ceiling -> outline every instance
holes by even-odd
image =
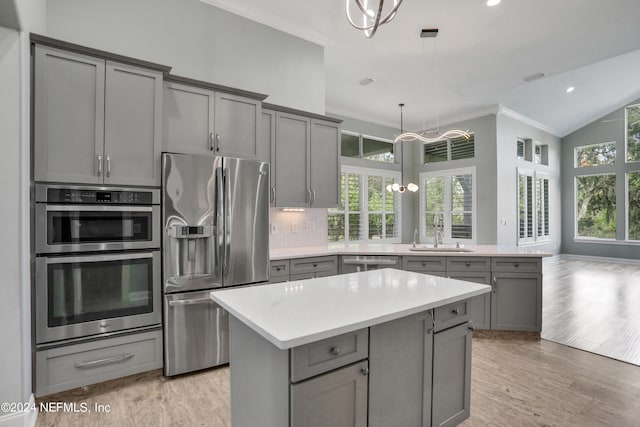
[[[404,103],[404,128],[416,130],[440,125],[501,110],[513,112],[541,128],[561,137],[627,103],[640,97],[640,0],[504,0],[498,6],[488,7],[485,0],[403,0],[395,20],[380,27],[371,40],[348,24],[344,10],[344,0],[325,0],[310,2],[295,0],[202,0],[215,6],[325,46],[326,90],[326,111],[399,128],[399,103]],[[419,36],[421,28],[440,28],[437,39],[423,39]],[[540,72],[546,73],[546,77],[527,83],[522,78]],[[374,83],[363,87],[359,82],[368,77],[375,79]],[[575,91],[567,94],[565,88],[575,86]]]

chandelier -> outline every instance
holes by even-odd
[[[404,151],[404,147],[402,144],[401,156],[400,160],[401,170],[401,184],[396,183],[390,184],[385,187],[388,192],[395,192],[404,193],[407,189],[411,192],[415,192],[419,189],[418,185],[411,182],[405,186],[403,183],[404,181],[404,170],[403,165]],[[400,123],[401,135],[403,131],[403,111],[404,103],[399,103],[400,111]]]
[[[405,141],[409,142],[414,141],[419,141],[425,143],[430,143],[440,141],[447,138],[462,137],[470,140],[470,135],[467,131],[456,129],[448,130],[445,132],[440,132],[439,127],[439,116],[438,93],[439,84],[438,83],[438,71],[436,66],[436,77],[434,80],[434,88],[436,104],[436,130],[426,130],[425,122],[423,121],[423,130],[416,132],[400,132],[402,133],[394,138],[394,143]],[[438,65],[437,56],[437,46],[435,38],[438,36],[438,29],[422,29],[420,36],[422,38],[434,38],[434,63]],[[423,76],[423,94],[422,98],[426,100],[425,77],[426,61],[423,61],[423,67],[422,72]],[[423,57],[424,55],[424,39],[423,41]]]
[[[393,0],[393,5],[388,12],[384,13],[384,0],[378,0],[377,7],[369,8],[369,3],[374,3],[374,0],[345,0],[345,9],[347,18],[350,24],[358,30],[362,30],[367,38],[372,38],[380,25],[387,23],[393,20],[402,1],[403,0]],[[351,4],[353,1],[357,6],[357,19],[362,23],[356,23],[353,18],[351,12],[352,7]]]

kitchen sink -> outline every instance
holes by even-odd
[[[414,247],[409,247],[409,251],[426,252],[450,252],[448,253],[455,252],[473,252],[473,250],[469,248],[450,246],[440,246],[436,247],[432,246],[418,246]]]

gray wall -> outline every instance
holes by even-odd
[[[640,259],[640,245],[625,243],[625,205],[627,196],[625,190],[625,173],[629,171],[640,171],[640,162],[632,163],[625,163],[625,111],[623,107],[562,138],[562,190],[564,196],[562,202],[563,220],[562,249],[563,253],[580,255]],[[576,175],[587,172],[584,168],[578,169],[574,167],[574,148],[577,146],[616,141],[617,149],[617,156],[615,165],[593,167],[591,173],[616,172],[617,226],[617,243],[608,243],[575,241],[575,193],[574,184]],[[640,103],[640,99],[632,103]]]
[[[321,114],[325,112],[324,49],[320,46],[227,12],[196,0],[56,0],[47,2],[47,18],[48,36],[83,45],[171,66],[174,74],[257,92],[269,95],[268,102]]]
[[[463,121],[440,127],[442,132],[451,129],[462,129],[474,133],[475,145],[475,157],[471,159],[465,159],[424,165],[421,150],[421,144],[413,143],[411,157],[414,167],[414,182],[418,183],[418,175],[422,172],[430,172],[448,169],[471,167],[476,167],[476,187],[477,221],[476,244],[497,244],[497,226],[496,222],[497,212],[497,188],[498,184],[496,176],[497,163],[496,154],[496,115],[488,115],[481,117]],[[419,196],[418,192],[413,195],[415,199],[414,218],[418,219],[419,211]],[[418,221],[415,221],[415,227],[418,227]]]
[[[497,194],[497,213],[495,217],[497,229],[497,245],[518,245],[518,235],[517,168],[535,170],[549,174],[550,196],[550,241],[541,243],[529,244],[537,249],[548,251],[556,254],[560,252],[562,235],[562,214],[561,203],[562,197],[560,172],[561,168],[561,142],[559,138],[530,125],[514,119],[501,113],[497,117]],[[540,165],[535,165],[531,162],[517,160],[517,138],[529,139],[548,146],[548,166]]]

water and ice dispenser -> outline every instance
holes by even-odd
[[[165,258],[172,263],[169,276],[174,280],[181,278],[192,278],[200,276],[215,275],[216,244],[215,239],[215,227],[212,225],[199,225],[195,226],[181,225],[174,225],[167,228],[168,240],[168,256]]]

